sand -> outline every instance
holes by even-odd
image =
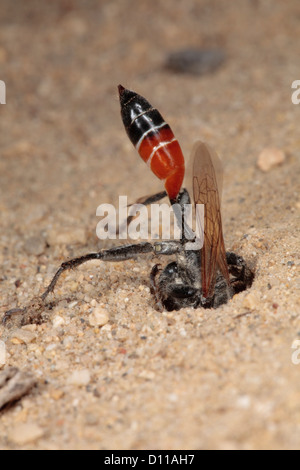
[[[118,204],[118,195],[127,195],[129,201],[162,190],[162,185],[145,166],[127,138],[120,119],[117,87],[119,83],[144,95],[168,120],[188,157],[195,140],[207,141],[223,158],[224,172],[222,207],[225,245],[240,254],[256,268],[253,288],[238,295],[217,310],[183,309],[178,312],[156,312],[149,288],[149,272],[158,259],[151,255],[124,263],[92,262],[64,275],[43,312],[45,321],[39,325],[0,327],[1,340],[6,344],[6,362],[0,368],[15,367],[35,375],[38,384],[22,399],[0,414],[0,449],[288,449],[300,447],[300,372],[299,217],[300,207],[299,184],[300,156],[299,121],[300,105],[292,104],[292,81],[299,79],[299,2],[261,1],[220,2],[216,1],[97,1],[13,2],[1,0],[0,77],[6,84],[6,105],[1,105],[0,176],[1,237],[0,242],[0,316],[13,307],[22,307],[41,294],[62,261],[78,255],[119,244],[119,240],[100,242],[96,236],[96,208],[103,203]],[[179,74],[164,67],[168,53],[187,47],[220,48],[227,56],[219,68],[205,75]],[[256,165],[262,152],[271,149],[285,157],[263,170]]]

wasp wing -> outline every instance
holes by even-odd
[[[193,194],[195,206],[197,229],[200,233],[197,238],[203,239],[203,245],[201,253],[201,268],[202,290],[204,298],[208,298],[213,296],[216,279],[217,268],[219,268],[227,283],[230,283],[226,254],[223,235],[218,184],[221,172],[221,163],[217,154],[204,143],[196,142],[193,152]]]

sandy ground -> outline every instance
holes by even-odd
[[[217,310],[189,309],[162,314],[155,310],[149,288],[149,271],[157,260],[150,256],[126,263],[108,264],[91,262],[64,276],[51,298],[53,309],[44,308],[50,319],[41,325],[29,325],[21,329],[0,327],[1,339],[6,345],[6,364],[0,367],[16,366],[35,375],[38,384],[26,397],[0,415],[0,449],[80,449],[225,449],[300,448],[300,366],[295,342],[300,338],[299,254],[300,105],[291,104],[292,82],[299,78],[300,1],[285,2],[264,0],[232,2],[210,1],[92,1],[58,0],[50,2],[2,0],[0,27],[0,77],[7,85],[7,105],[1,105],[0,176],[1,182],[0,315],[10,308],[24,305],[41,293],[62,260],[114,244],[100,242],[96,236],[96,207],[103,202],[118,204],[118,195],[127,195],[130,201],[162,189],[161,183],[152,175],[135,151],[122,128],[116,86],[121,83],[147,97],[170,123],[187,156],[195,140],[205,140],[222,155],[224,164],[223,211],[224,233],[227,249],[234,249],[257,267],[254,286]],[[226,53],[226,62],[213,73],[202,76],[173,73],[163,68],[167,53],[185,47],[221,47]],[[269,146],[285,152],[285,162],[265,173],[256,167],[258,155]],[[94,326],[90,316],[103,307],[109,316],[104,326]]]

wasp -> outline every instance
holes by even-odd
[[[182,230],[181,240],[157,241],[153,243],[145,242],[124,245],[91,253],[63,262],[40,298],[43,302],[52,293],[58,280],[63,272],[73,269],[91,260],[118,262],[136,258],[141,255],[151,253],[158,256],[175,256],[175,261],[169,262],[163,270],[158,263],[152,267],[150,278],[150,284],[157,310],[173,311],[186,307],[216,308],[225,303],[237,293],[251,286],[254,275],[242,257],[232,252],[226,252],[223,237],[218,184],[214,163],[218,161],[217,155],[204,143],[198,141],[193,152],[192,183],[192,199],[196,209],[196,218],[200,218],[196,208],[200,205],[204,205],[204,215],[201,220],[203,238],[201,248],[187,249],[190,239],[186,234],[186,230]],[[119,85],[118,89],[119,93],[122,120],[129,138],[142,158],[156,176],[164,182],[165,190],[152,196],[139,199],[146,205],[156,202],[168,196],[171,206],[177,208],[175,214],[182,225],[186,225],[184,218],[184,206],[191,202],[190,194],[182,185],[185,173],[185,162],[180,146],[170,127],[165,121],[157,109],[152,106],[144,97]]]

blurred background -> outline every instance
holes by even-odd
[[[245,169],[249,183],[254,176],[252,172],[258,153],[267,145],[299,152],[299,138],[296,131],[296,121],[300,109],[291,104],[291,84],[299,72],[299,36],[300,6],[297,1],[245,0],[230,2],[214,0],[158,0],[122,1],[92,0],[13,1],[2,0],[0,26],[0,79],[6,82],[8,103],[0,108],[1,139],[0,146],[0,166],[2,211],[14,209],[14,222],[23,226],[30,211],[38,203],[41,211],[72,217],[80,224],[87,225],[87,218],[94,218],[95,207],[102,202],[113,202],[120,193],[132,198],[161,189],[161,184],[147,169],[129,142],[120,120],[117,87],[119,83],[140,93],[159,109],[179,139],[185,155],[188,156],[195,140],[206,140],[222,155],[227,175],[235,171],[235,180],[242,181]],[[201,57],[193,58],[190,66],[187,50],[211,50],[208,67],[201,66]],[[232,191],[233,180],[225,181],[224,193]],[[170,68],[170,55],[179,51],[180,55]]]

